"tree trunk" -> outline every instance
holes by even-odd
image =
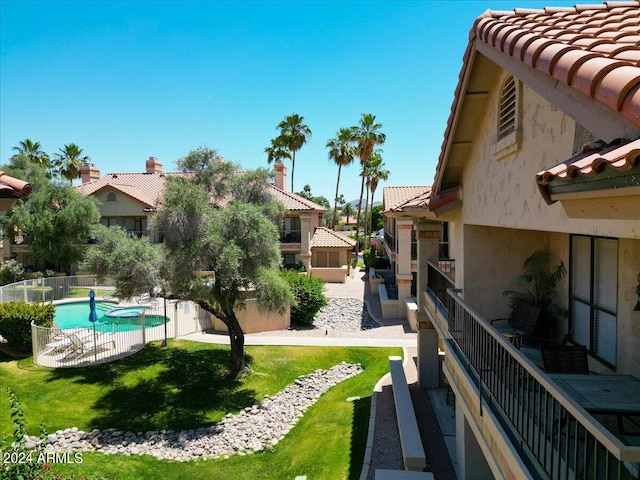
[[[359,229],[360,223],[361,207],[364,190],[365,180],[364,174],[362,177],[360,197],[359,198],[358,209],[356,223],[356,231],[357,247],[356,252],[357,254],[360,250],[361,245],[360,244]],[[363,174],[367,163],[363,163]]]
[[[291,193],[295,193],[294,190],[294,180],[295,162],[295,158],[296,150],[292,150],[292,160],[291,179]]]
[[[332,225],[331,226],[334,231],[336,229],[335,228],[337,220],[337,204],[338,200],[339,184],[341,172],[341,169],[342,165],[339,165],[339,167],[337,179],[335,196],[334,201],[334,210],[333,214]]]
[[[236,377],[246,370],[246,365],[244,359],[244,334],[233,309],[222,312],[215,309],[207,302],[197,301],[199,306],[222,321],[227,327],[229,333],[231,354],[229,364],[230,374]]]
[[[365,249],[368,248],[369,244],[368,232],[369,228],[368,229],[369,222],[368,215],[369,193],[369,182],[367,182],[366,189],[365,211],[364,216],[364,241]]]

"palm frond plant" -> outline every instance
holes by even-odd
[[[568,315],[567,309],[555,301],[558,286],[560,282],[566,275],[566,267],[562,261],[552,269],[550,251],[538,250],[525,260],[522,266],[522,273],[516,279],[516,284],[523,287],[523,290],[506,290],[502,293],[508,300],[514,312],[520,302],[524,302],[541,307],[541,317],[539,321],[539,329],[548,336],[552,331],[558,327],[558,323]]]

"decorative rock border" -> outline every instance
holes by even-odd
[[[95,451],[107,454],[138,455],[151,455],[161,460],[187,461],[200,459],[225,457],[232,454],[244,455],[270,448],[282,440],[309,407],[315,403],[323,393],[333,386],[362,372],[362,365],[343,362],[327,370],[319,369],[310,374],[301,376],[276,395],[266,396],[263,402],[246,408],[236,415],[229,414],[213,426],[178,432],[171,431],[125,432],[114,428],[84,432],[73,427],[49,435],[46,451],[58,452],[79,451]],[[34,448],[41,440],[37,437],[29,437],[28,441]]]

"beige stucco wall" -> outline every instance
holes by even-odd
[[[633,310],[638,300],[636,293],[636,287],[640,281],[640,240],[620,239],[618,245],[618,294],[617,317],[618,327],[617,346],[617,373],[637,375],[640,362],[640,312]]]
[[[99,209],[102,217],[132,216],[143,217],[148,215],[144,211],[145,205],[138,201],[118,191],[109,188],[105,188],[92,195],[100,202]],[[107,202],[107,196],[109,192],[115,193],[117,201],[113,202]]]
[[[273,312],[263,312],[258,308],[256,299],[248,299],[244,309],[240,309],[236,311],[236,315],[244,333],[246,334],[277,330],[287,329],[290,325],[290,314],[288,306],[285,314],[280,314]],[[222,332],[228,332],[227,328],[225,324],[217,318],[213,317],[213,327],[215,331]]]
[[[566,160],[572,153],[575,125],[574,121],[523,84],[520,91],[522,96],[521,148],[509,156],[499,159],[492,152],[496,143],[497,99],[503,76],[490,92],[485,117],[478,119],[478,129],[462,177],[463,195],[462,218],[467,223],[546,231],[633,238],[640,238],[640,230],[637,219],[604,219],[602,212],[596,216],[598,223],[591,218],[576,218],[575,213],[568,213],[561,201],[549,206],[544,201],[538,190],[535,180],[536,173]],[[623,208],[639,209],[640,199],[636,196],[623,199],[601,199],[598,203],[604,211]]]
[[[312,277],[321,279],[326,283],[345,283],[349,272],[349,267],[346,265],[342,265],[344,266],[332,268],[318,267],[312,267],[310,273]]]

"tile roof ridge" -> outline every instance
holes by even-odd
[[[297,194],[280,188],[273,184],[270,184],[270,187],[274,188],[277,191],[287,196],[304,204],[311,209],[318,210],[326,211],[328,209],[302,196]]]

